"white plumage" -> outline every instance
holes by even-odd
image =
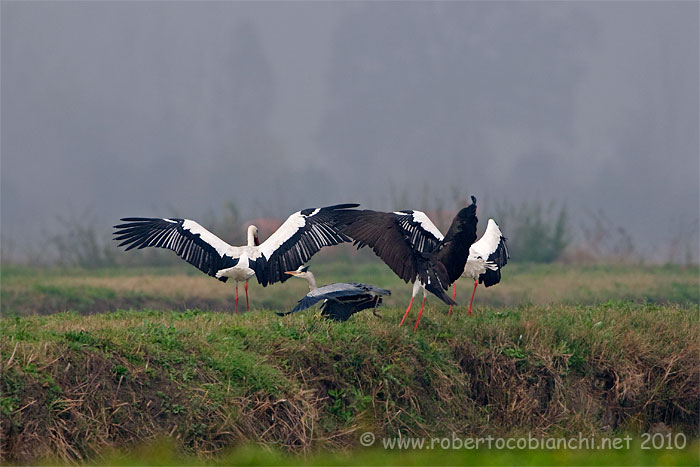
[[[473,279],[478,279],[480,275],[485,273],[488,269],[496,271],[499,267],[494,261],[488,261],[489,256],[497,250],[502,234],[498,226],[493,219],[489,219],[486,230],[483,236],[470,247],[468,258],[463,275],[465,277],[470,277]]]
[[[115,240],[122,242],[118,246],[126,246],[127,251],[134,248],[157,247],[170,249],[183,259],[209,275],[225,282],[229,277],[236,282],[236,295],[234,311],[237,311],[238,295],[238,282],[245,281],[246,303],[248,308],[247,281],[254,275],[262,286],[285,280],[290,277],[283,272],[301,266],[323,247],[350,241],[349,237],[339,232],[342,226],[336,216],[347,209],[357,207],[357,204],[343,204],[319,208],[311,208],[293,213],[265,242],[259,244],[257,227],[251,225],[248,229],[248,241],[246,246],[232,246],[209,231],[193,220],[173,218],[122,218],[126,223],[115,226]]]
[[[462,276],[474,279],[474,288],[467,313],[471,316],[471,310],[476,287],[479,283],[483,283],[487,287],[497,284],[501,278],[500,269],[507,264],[509,256],[507,248],[506,239],[503,235],[499,227],[493,219],[489,219],[486,230],[481,238],[470,247],[469,252],[469,256]]]

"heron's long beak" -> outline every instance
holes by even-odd
[[[295,271],[286,271],[283,273],[290,275],[295,275],[293,276],[297,275],[297,272]]]

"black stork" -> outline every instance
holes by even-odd
[[[476,213],[476,198],[471,196],[472,204],[460,210],[452,222],[446,235],[442,237],[441,233],[423,212],[410,210],[391,212],[381,212],[369,210],[348,210],[338,215],[345,227],[340,231],[354,240],[354,244],[359,248],[369,246],[403,281],[414,283],[411,300],[399,325],[401,326],[410,311],[413,301],[419,290],[423,289],[423,300],[414,329],[416,330],[422,314],[427,296],[426,290],[432,293],[450,306],[456,303],[444,292],[462,275],[468,256],[470,247],[476,239],[476,231],[478,220]]]
[[[157,247],[170,249],[183,259],[207,274],[225,283],[231,277],[236,283],[236,292],[234,312],[237,312],[238,296],[238,282],[245,281],[246,309],[249,309],[247,287],[247,281],[254,276],[262,286],[287,280],[290,276],[284,273],[302,265],[323,247],[351,241],[349,237],[339,231],[342,226],[339,222],[338,215],[359,204],[340,204],[326,207],[305,209],[294,213],[263,243],[258,242],[258,228],[251,225],[248,229],[248,244],[244,246],[231,246],[193,220],[176,218],[148,218],[132,217],[120,219],[125,223],[115,226],[114,239],[121,242],[118,246],[126,246],[127,251],[134,248]]]

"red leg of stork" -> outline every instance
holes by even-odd
[[[424,296],[417,320],[414,328],[414,332],[416,332],[424,307],[425,302],[427,297],[425,296]]]
[[[454,300],[456,296],[456,280],[453,284],[453,294],[452,299],[454,302]],[[448,315],[450,315],[451,311],[452,307],[453,309],[453,304],[452,306],[451,304],[448,310]]]
[[[238,296],[238,281],[236,281],[236,292],[235,299],[234,314],[237,314]]]
[[[245,288],[246,300],[246,311],[249,311],[249,307],[248,292],[248,281],[245,281],[244,290]]]
[[[475,279],[474,286],[474,287],[470,302],[468,310],[468,315],[471,316],[471,313],[472,305],[475,293],[478,283],[477,279],[476,281]]]
[[[414,299],[414,296],[412,296],[410,302],[406,311],[399,325],[399,327],[402,325],[405,319],[409,313]]]

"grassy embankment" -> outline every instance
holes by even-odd
[[[545,266],[509,265],[502,285],[478,289],[472,318],[461,308],[447,317],[446,308],[431,298],[418,332],[396,326],[411,291],[382,266],[332,264],[315,266],[320,283],[356,279],[393,289],[379,319],[365,312],[344,323],[326,322],[311,311],[280,319],[270,309],[289,309],[305,292],[305,282],[294,280],[264,289],[250,285],[252,313],[235,315],[219,312],[232,306],[232,287],[202,275],[154,270],[37,272],[24,269],[4,269],[2,278],[1,365],[2,458],[23,463],[41,458],[83,459],[165,436],[181,451],[204,457],[235,446],[256,443],[284,452],[301,453],[359,447],[358,435],[369,430],[378,436],[472,437],[489,436],[610,436],[654,430],[688,435],[685,451],[634,451],[632,463],[683,463],[696,458],[700,389],[697,269]],[[444,459],[486,459],[483,454],[449,451]],[[351,461],[370,464],[371,450],[362,449]],[[436,463],[435,457],[424,453],[403,460]],[[465,279],[457,293],[463,303],[471,287]],[[542,462],[568,456],[576,454],[549,452]],[[262,463],[277,462],[275,452],[263,456]],[[349,462],[343,455],[318,462]],[[256,457],[244,449],[234,459]],[[499,453],[505,464],[513,452]]]

